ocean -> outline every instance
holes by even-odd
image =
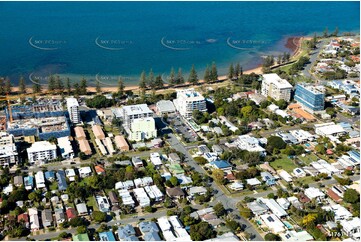
[[[337,26],[340,33],[347,31],[359,32],[359,2],[353,2],[0,2],[0,76],[9,76],[16,86],[20,75],[25,76],[29,85],[34,78],[45,84],[48,74],[58,74],[62,77],[70,77],[73,82],[83,77],[92,82],[99,80],[105,85],[114,85],[119,77],[123,78],[128,86],[136,84],[142,70],[149,72],[151,68],[155,74],[161,74],[165,79],[172,68],[182,68],[183,73],[188,73],[193,63],[199,75],[202,79],[205,67],[214,61],[217,65],[220,74],[225,74],[230,63],[240,62],[244,69],[254,68],[262,62],[261,56],[281,53],[288,50],[284,46],[288,37],[321,34],[326,27],[332,33]]]

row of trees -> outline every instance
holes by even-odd
[[[166,82],[170,85],[177,85],[184,84],[186,81],[182,72],[182,68],[179,68],[176,75],[175,70],[172,66],[168,79],[163,81],[163,77],[159,73],[156,77],[152,69],[149,72],[148,77],[144,70],[141,74],[139,84],[139,88],[144,91],[148,88],[153,90],[160,89],[164,87],[164,83]],[[218,73],[217,68],[215,63],[213,62],[211,66],[207,65],[204,74],[204,81],[208,83],[214,81],[218,80]],[[198,73],[197,72],[194,65],[192,65],[187,81],[189,83],[194,85],[199,83]]]

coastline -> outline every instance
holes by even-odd
[[[292,59],[297,58],[297,57],[301,52],[301,46],[303,41],[306,40],[312,39],[312,37],[299,36],[295,36],[293,37],[289,37],[284,45],[284,46],[292,52],[291,57]],[[101,88],[103,93],[108,93],[117,92],[118,88],[115,83],[114,86],[102,86]],[[261,65],[257,66],[257,67],[243,71],[244,74],[249,74],[253,73],[258,74],[262,74],[262,67]],[[124,91],[132,91],[139,90],[139,86],[137,85],[126,85],[126,82],[125,84]],[[183,85],[187,85],[189,88],[197,86],[206,82],[202,79],[199,79],[199,81],[197,85],[190,85],[186,83]],[[96,87],[94,86],[88,86],[87,89],[89,93],[96,93]],[[228,79],[227,75],[223,75],[218,77],[219,81],[224,81]],[[31,86],[26,88],[27,94],[32,94],[32,90]],[[13,92],[18,92],[19,88],[17,86],[13,86],[15,87],[12,87]],[[156,90],[156,92],[164,90],[169,86],[168,84],[164,84],[165,89],[160,89]],[[46,89],[43,85],[43,90],[47,90]],[[178,87],[181,89],[182,85]],[[176,86],[174,86],[174,88],[179,88]]]

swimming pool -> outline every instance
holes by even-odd
[[[283,222],[288,229],[293,229],[293,227],[289,222],[285,221]]]
[[[306,147],[310,147],[311,145],[308,143],[305,144]]]

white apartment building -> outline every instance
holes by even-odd
[[[258,138],[252,137],[248,135],[240,135],[242,136],[238,136],[238,137],[235,141],[235,143],[239,149],[244,150],[246,150],[252,152],[260,152],[260,154],[265,155],[265,150],[260,144],[260,142]]]
[[[80,115],[79,106],[78,102],[76,98],[71,97],[66,99],[67,107],[70,119],[72,122],[72,123],[76,124],[80,123]]]
[[[14,140],[14,136],[5,132],[0,132],[0,166],[10,166],[18,163],[18,154]]]
[[[27,149],[28,159],[30,164],[34,164],[36,162],[47,162],[45,161],[56,159],[57,157],[56,151],[57,149],[56,145],[51,143],[47,141],[38,141],[40,142],[35,142],[31,147]]]
[[[287,80],[283,79],[280,78],[277,74],[273,73],[269,74],[263,74],[263,77],[261,89],[261,94],[265,96],[269,96],[275,100],[279,100],[283,99],[288,102],[290,101],[291,97],[291,91],[293,87],[292,86]]]
[[[135,120],[145,118],[152,118],[154,114],[152,110],[150,110],[148,106],[145,104],[139,104],[137,105],[131,105],[122,107],[119,111],[119,115],[116,114],[117,118],[119,116],[123,121],[123,125],[125,128],[129,128],[133,122]]]
[[[59,146],[60,152],[61,154],[64,159],[70,159],[74,158],[74,152],[71,143],[69,139],[69,137],[62,137],[57,139],[58,143],[58,148]]]
[[[198,92],[197,92],[193,89],[185,89],[183,90],[178,90],[177,93],[177,97],[173,102],[177,110],[183,117],[188,118],[192,117],[192,115],[193,111],[198,110],[202,112],[206,112],[207,111],[205,98]]]
[[[129,135],[129,140],[136,141],[140,141],[145,139],[149,139],[157,137],[157,131],[154,118],[150,117],[146,118],[142,118],[134,120],[131,124],[130,129],[126,129]]]

